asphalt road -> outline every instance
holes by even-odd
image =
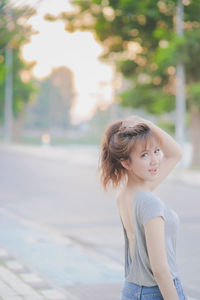
[[[116,205],[114,191],[105,194],[99,183],[99,179],[96,170],[96,166],[88,163],[80,164],[78,159],[82,155],[81,151],[76,153],[72,151],[68,160],[34,157],[34,155],[24,155],[0,149],[0,242],[16,254],[20,258],[56,284],[65,288],[81,299],[110,300],[118,300],[123,281],[124,242],[122,229]],[[200,299],[200,238],[200,201],[199,197],[200,186],[196,185],[184,184],[168,179],[155,192],[166,204],[177,212],[181,221],[177,250],[177,260],[183,285],[188,295],[194,299]]]

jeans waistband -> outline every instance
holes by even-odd
[[[132,294],[139,295],[141,295],[142,293],[143,296],[150,295],[157,293],[161,293],[158,285],[150,286],[139,285],[135,283],[125,280],[124,291],[126,294],[127,292],[127,291]],[[182,299],[188,299],[185,297],[184,292],[182,287],[181,280],[180,281],[179,277],[175,277],[174,279],[173,277],[173,281],[177,291],[182,298],[183,295],[184,298]]]
[[[148,287],[150,286],[145,286],[141,285],[131,282],[125,280],[127,285],[132,285],[133,286],[134,285],[139,287],[143,286],[145,288],[153,288],[158,286],[159,285],[152,286]],[[180,284],[180,280],[179,277],[175,277],[173,280],[174,284],[176,285]]]

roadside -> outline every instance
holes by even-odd
[[[0,147],[5,150],[21,154],[26,155],[34,156],[39,158],[53,160],[59,160],[64,161],[71,164],[75,164],[91,166],[98,166],[99,148],[98,146],[80,145],[71,145],[63,147],[39,146],[28,146],[19,144],[7,145],[0,142]],[[200,170],[193,170],[186,167],[181,166],[178,164],[176,168],[171,172],[167,178],[167,180],[198,186],[200,187]]]

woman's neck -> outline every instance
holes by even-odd
[[[151,192],[151,190],[149,186],[148,182],[140,179],[135,176],[128,176],[128,179],[126,184],[126,188],[131,191],[131,190],[134,191],[143,190]]]

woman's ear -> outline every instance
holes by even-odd
[[[120,162],[123,167],[128,170],[130,169],[129,160],[127,159],[128,160],[124,159],[120,159]]]

